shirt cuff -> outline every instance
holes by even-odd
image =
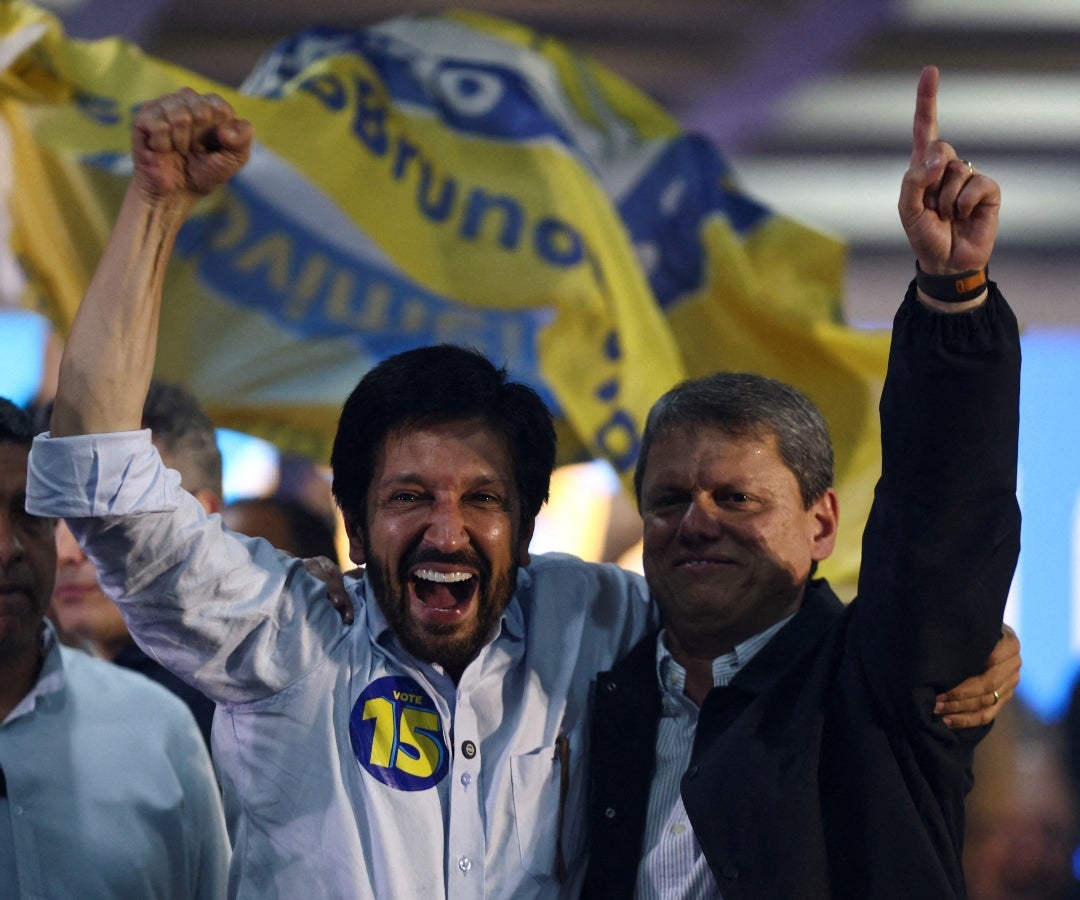
[[[151,440],[151,431],[145,429],[140,431],[82,435],[54,438],[47,432],[35,438],[29,457],[26,508],[32,515],[73,518],[131,515],[141,513],[175,510],[180,474],[165,468]]]

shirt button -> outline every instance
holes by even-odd
[[[466,787],[470,785],[472,781],[472,777],[469,773],[465,773],[461,775],[460,780],[461,784]]]
[[[463,873],[467,873],[471,869],[472,865],[471,860],[466,856],[460,856],[458,862],[458,867]]]
[[[604,811],[604,816],[609,819],[613,819],[616,815],[615,809],[611,807],[607,807]]]
[[[20,806],[17,805],[12,808],[12,812],[17,816],[21,816],[25,810]]]
[[[471,759],[475,757],[477,750],[476,745],[471,741],[467,740],[462,743],[462,753],[466,759]]]
[[[683,824],[675,824],[671,829],[671,833],[674,835],[679,835],[683,834],[686,830],[686,826]]]
[[[688,778],[694,778],[698,775],[699,768],[697,764],[690,766],[686,773]]]

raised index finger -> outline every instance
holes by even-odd
[[[937,108],[937,94],[939,79],[939,70],[934,66],[927,66],[922,71],[918,87],[913,128],[913,139],[912,162],[917,163],[923,159],[927,146],[938,138]]]

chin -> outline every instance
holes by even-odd
[[[485,642],[471,629],[468,633],[459,635],[433,634],[429,631],[420,633],[412,632],[407,637],[407,641],[403,641],[415,656],[427,662],[437,664],[448,670],[462,669],[476,657]]]

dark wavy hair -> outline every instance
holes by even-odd
[[[35,434],[35,427],[30,414],[7,399],[0,397],[0,443],[9,443],[24,447],[31,447]]]
[[[547,498],[555,459],[556,439],[551,413],[537,393],[526,385],[510,380],[506,368],[497,367],[479,351],[454,345],[443,344],[406,351],[386,359],[364,375],[343,406],[331,455],[333,496],[344,513],[365,521],[367,494],[374,474],[377,457],[389,435],[412,428],[455,421],[480,420],[503,438],[514,469],[515,484],[520,495],[523,523],[534,518]]]

